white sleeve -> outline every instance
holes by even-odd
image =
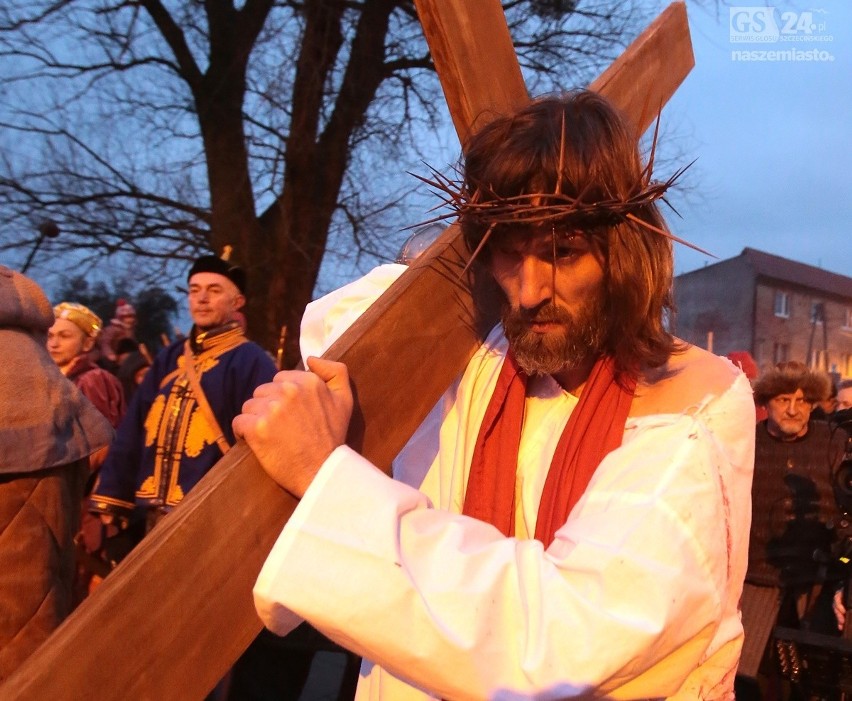
[[[630,686],[630,698],[671,696],[704,658],[722,617],[722,600],[729,572],[726,510],[719,478],[728,468],[724,452],[699,420],[686,416],[644,432],[605,458],[583,498],[546,552],[539,541],[505,538],[493,527],[474,519],[433,509],[423,493],[389,478],[350,449],[339,447],[328,459],[281,534],[255,585],[255,603],[263,621],[273,630],[294,610],[335,641],[416,685],[450,699],[510,698],[532,693],[541,698],[565,698],[590,692],[607,693]]]
[[[321,356],[388,287],[406,270],[407,266],[399,264],[384,264],[376,267],[363,277],[328,294],[308,304],[303,315],[300,332],[300,346],[303,363],[310,356]]]

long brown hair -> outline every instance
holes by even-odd
[[[673,260],[671,240],[653,229],[668,231],[656,203],[637,196],[647,184],[649,173],[643,169],[634,132],[616,110],[601,96],[584,90],[537,100],[510,116],[495,119],[468,140],[462,167],[464,196],[470,202],[518,202],[518,218],[529,224],[529,210],[522,202],[548,203],[548,194],[555,193],[589,203],[614,203],[563,211],[558,207],[544,213],[540,225],[584,231],[602,258],[605,276],[604,311],[609,325],[604,351],[612,355],[619,371],[635,373],[646,367],[659,367],[681,346],[665,327],[665,316],[673,314],[672,284]],[[494,237],[513,228],[511,223],[490,221],[481,211],[461,212],[460,223],[470,251],[477,250],[484,238],[488,238],[482,250],[483,261],[487,263],[489,246]]]

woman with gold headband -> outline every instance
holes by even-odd
[[[126,407],[123,387],[117,377],[95,364],[91,355],[102,328],[101,319],[85,305],[71,302],[62,302],[53,308],[55,320],[47,335],[47,350],[63,374],[72,381],[110,423],[116,429],[124,415]],[[100,579],[95,577],[94,569],[104,571],[93,563],[92,558],[104,559],[103,550],[106,536],[116,534],[105,532],[99,519],[89,513],[85,506],[99,470],[106,456],[108,445],[90,457],[90,472],[81,504],[82,517],[80,530],[75,539],[88,555],[79,558],[74,588],[74,605],[79,604],[89,593],[93,580],[96,584]]]
[[[101,319],[87,307],[79,303],[63,302],[54,307],[55,322],[48,332],[47,347],[49,353],[65,376],[72,380],[109,421],[115,429],[126,411],[123,389],[119,380],[112,374],[95,365],[90,356],[102,327]]]

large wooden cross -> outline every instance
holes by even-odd
[[[227,454],[171,515],[156,528],[0,690],[3,701],[18,699],[200,699],[212,688],[260,630],[250,591],[268,551],[297,504],[267,477],[243,443]],[[467,253],[454,225],[324,355],[348,364],[358,404],[347,442],[385,470],[454,377],[460,372],[496,319],[495,310],[474,304],[471,289],[486,282],[460,275]],[[416,0],[417,9],[461,141],[493,116],[509,112],[529,101],[499,0]],[[608,96],[634,123],[638,138],[694,65],[684,4],[671,5],[590,88]]]

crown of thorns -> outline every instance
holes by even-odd
[[[564,120],[557,181],[552,193],[530,193],[504,197],[485,187],[480,187],[470,193],[457,168],[454,172],[460,177],[449,177],[428,165],[431,176],[413,175],[431,188],[442,201],[434,210],[446,207],[447,211],[417,225],[421,226],[454,218],[464,219],[486,227],[485,233],[471,256],[470,263],[476,258],[497,226],[503,224],[534,226],[544,224],[568,223],[584,229],[613,225],[625,221],[630,221],[654,233],[708,255],[713,255],[703,249],[642,218],[639,213],[659,200],[678,213],[664,196],[672,186],[695,161],[679,169],[665,181],[653,181],[652,174],[659,125],[657,121],[649,158],[638,179],[626,197],[611,196],[594,198],[589,197],[590,182],[574,197],[563,192],[563,170],[566,146]]]

